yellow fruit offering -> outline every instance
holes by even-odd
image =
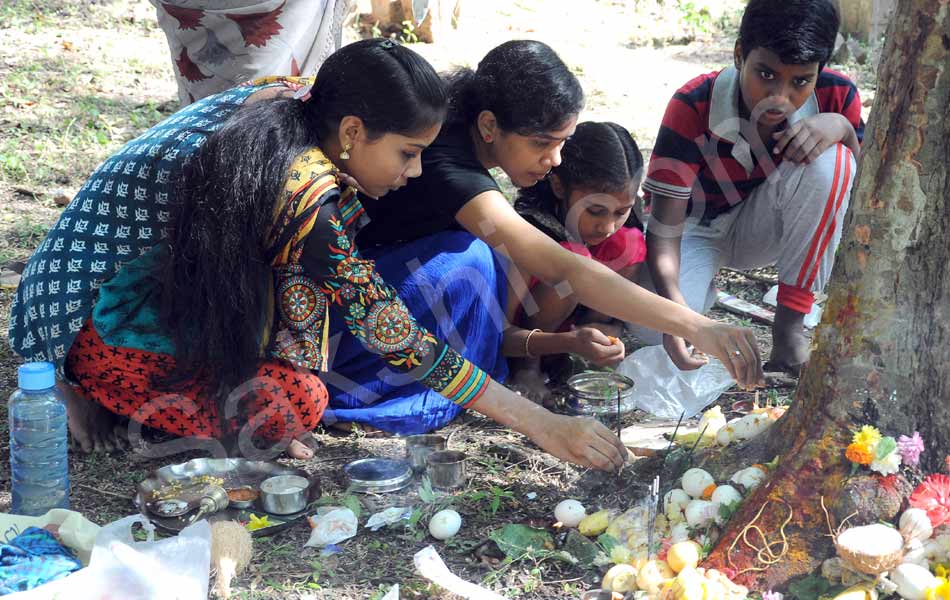
[[[608,527],[609,521],[609,512],[606,508],[585,517],[578,525],[579,532],[583,535],[591,537],[600,535],[605,532]]]
[[[677,574],[687,568],[694,568],[698,565],[701,555],[701,547],[696,541],[684,541],[673,544],[669,549],[666,560],[670,568]]]
[[[705,592],[704,585],[705,581],[704,577],[692,568],[687,568],[680,572],[680,573],[673,582],[671,589],[672,593],[671,595],[674,600],[703,600],[705,596]]]
[[[637,584],[641,590],[647,591],[650,595],[656,595],[665,582],[674,577],[674,574],[666,562],[661,560],[650,560],[643,564],[637,576]]]
[[[617,564],[610,568],[605,575],[602,581],[602,589],[607,591],[623,593],[637,591],[637,569],[633,566],[629,564]]]

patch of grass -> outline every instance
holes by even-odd
[[[34,249],[46,235],[49,230],[49,226],[44,224],[35,222],[28,217],[15,225],[10,232],[10,237],[14,245],[26,249]]]

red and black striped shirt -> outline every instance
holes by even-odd
[[[771,153],[774,142],[764,146],[756,140],[754,147],[740,135],[739,80],[735,66],[719,71],[698,76],[679,89],[668,104],[652,154],[643,188],[648,198],[651,194],[690,200],[690,215],[702,215],[701,222],[706,223],[744,200],[775,169],[782,158]],[[813,95],[788,120],[789,124],[821,112],[834,112],[844,115],[853,125],[859,141],[863,138],[864,124],[861,117],[861,104],[857,88],[849,78],[829,69],[824,69],[819,73]]]

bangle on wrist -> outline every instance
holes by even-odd
[[[533,335],[541,331],[540,329],[532,329],[527,335],[524,341],[524,353],[527,358],[536,358],[530,351],[529,346],[529,342],[532,336]]]

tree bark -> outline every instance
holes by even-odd
[[[878,90],[864,142],[859,170],[822,322],[815,336],[815,347],[788,414],[773,427],[767,440],[768,458],[779,453],[782,460],[768,483],[757,489],[743,504],[706,562],[707,567],[732,568],[741,573],[735,579],[755,590],[783,589],[790,579],[812,572],[834,551],[820,502],[834,506],[851,473],[843,452],[853,429],[873,423],[887,435],[909,434],[918,430],[928,445],[921,462],[925,471],[939,470],[950,448],[950,200],[950,5],[947,0],[900,0],[891,22],[878,74]],[[789,545],[776,565],[765,565],[737,535],[767,503],[757,523],[770,541],[782,540],[781,526],[791,511],[791,520],[783,530]],[[880,480],[883,489],[897,489],[894,478]]]

